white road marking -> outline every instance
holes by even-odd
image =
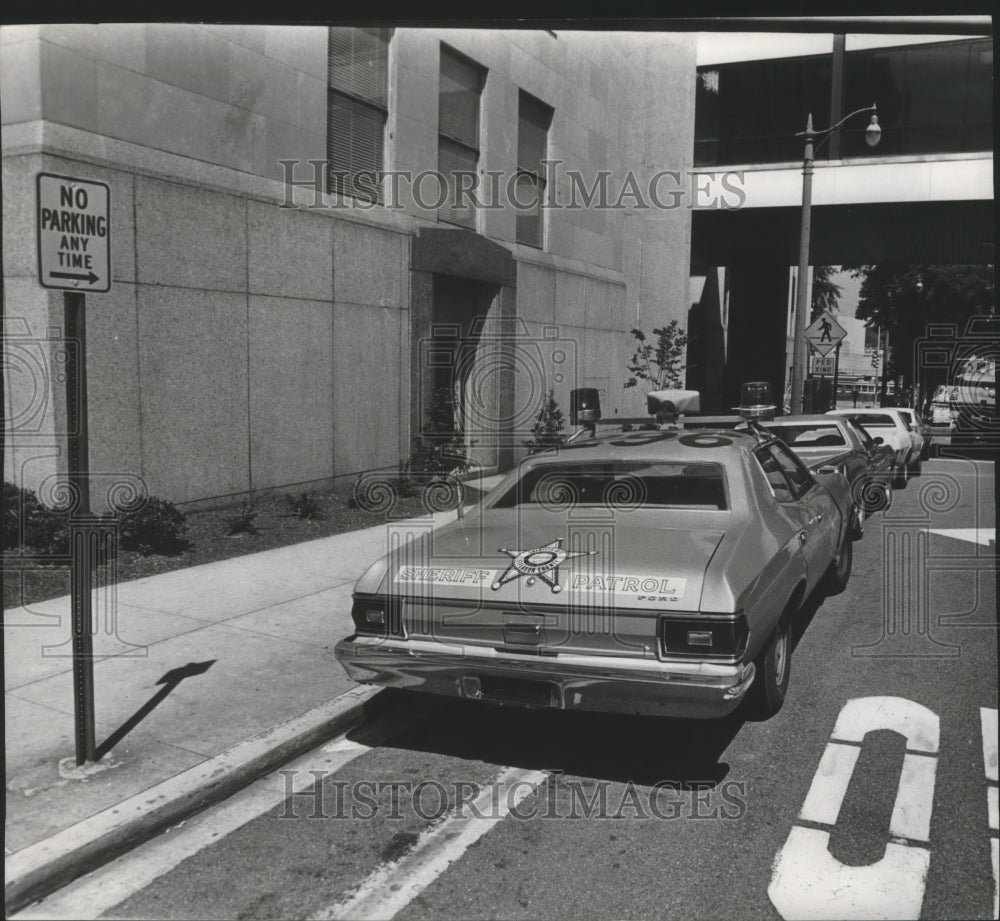
[[[835,825],[867,733],[887,729],[903,735],[907,742],[889,832],[896,839],[888,842],[882,859],[865,867],[844,865],[829,853],[830,831],[793,825],[785,844],[775,857],[768,896],[784,919],[918,919],[921,913],[931,852],[910,842],[926,842],[929,838],[940,733],[939,718],[934,712],[910,700],[896,697],[870,697],[849,700],[840,711],[829,741],[820,760],[799,818],[831,827]]]
[[[333,919],[391,919],[434,881],[475,842],[488,832],[526,797],[545,781],[547,776],[544,772],[506,768],[462,813],[453,815],[425,829],[409,852],[397,860],[380,866],[365,879],[354,893],[313,916],[313,921],[329,921]]]
[[[822,824],[835,825],[840,809],[861,750],[858,746],[829,742],[825,749],[815,773],[800,814],[801,819]]]
[[[905,754],[889,830],[890,835],[915,841],[928,842],[936,776],[937,758],[933,756],[909,753]]]
[[[980,709],[985,774],[988,781],[994,784],[998,783],[998,710],[994,708],[984,708]]]
[[[830,833],[822,830],[793,826],[786,842],[777,857],[768,895],[781,916],[786,919],[838,919],[852,921],[859,919],[909,921],[919,918],[930,857],[928,850],[888,842],[883,859],[869,866],[848,866],[834,859],[829,851]]]
[[[994,884],[993,918],[1000,918],[1000,842],[996,836],[991,839],[991,855]]]
[[[920,704],[904,698],[886,696],[850,699],[840,711],[832,735],[832,739],[861,743],[867,733],[881,729],[888,729],[902,734],[907,740],[907,748],[914,751],[936,754],[939,748],[940,730],[938,716],[932,711]]]
[[[15,919],[81,919],[96,918],[172,870],[184,860],[227,836],[249,822],[281,804],[289,795],[287,776],[275,771],[265,776],[219,805],[153,839],[11,917]],[[313,788],[318,778],[311,771],[333,773],[413,723],[412,717],[383,720],[369,738],[370,745],[340,737],[320,750],[312,752],[283,766],[280,770],[297,772],[291,789],[297,794]]]
[[[986,546],[996,542],[996,532],[995,528],[975,528],[925,529],[931,534],[936,534],[962,541],[971,542]]]
[[[987,800],[989,827],[992,833],[991,842],[991,860],[994,885],[993,918],[1000,918],[1000,841],[998,841],[998,825],[1000,821],[998,802],[998,709],[983,707],[980,712],[983,747],[983,759],[985,776],[988,783],[987,792]]]

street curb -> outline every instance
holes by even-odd
[[[100,866],[202,808],[227,797],[269,771],[363,721],[363,706],[383,689],[361,685],[274,728],[252,738],[41,841],[24,848],[5,858],[5,906],[7,916]]]

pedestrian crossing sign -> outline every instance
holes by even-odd
[[[846,335],[846,331],[829,311],[823,311],[806,329],[804,335],[812,350],[822,356],[826,355],[840,344]]]

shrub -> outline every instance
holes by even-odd
[[[65,555],[69,549],[68,515],[65,511],[52,509],[44,505],[33,491],[4,482],[3,549],[10,550],[24,547],[46,555]]]
[[[443,441],[434,443],[421,440],[411,455],[401,466],[401,473],[463,473],[471,469],[471,461],[465,451],[464,441],[457,435]]]
[[[554,391],[550,390],[542,406],[537,419],[532,429],[532,438],[522,443],[532,454],[565,444],[566,437],[563,433],[564,425],[564,417],[554,397]]]
[[[170,502],[156,497],[151,497],[140,508],[134,511],[122,513],[119,518],[119,539],[121,549],[137,550],[144,555],[154,553],[172,554],[183,550],[187,545],[182,536],[186,528],[186,516]]]
[[[420,474],[463,473],[471,469],[472,464],[467,452],[467,446],[463,431],[456,425],[453,393],[449,387],[439,387],[432,392],[425,410],[424,432],[426,437],[420,439],[410,456],[399,466],[402,475],[414,473]]]
[[[28,490],[23,489],[5,480],[3,490],[3,550],[11,550],[19,548],[22,540],[21,521],[22,509],[26,507],[28,502],[32,499],[37,503],[37,498]]]
[[[43,555],[67,555],[69,551],[69,519],[68,512],[49,508],[37,500],[24,512],[24,544],[33,548]]]
[[[286,494],[285,498],[291,512],[301,520],[315,520],[322,517],[321,508],[316,493],[304,491],[297,495]]]
[[[259,513],[256,499],[242,501],[239,513],[227,519],[227,536],[232,536],[244,533],[255,535],[259,533],[254,521]]]
[[[33,492],[4,482],[4,549],[13,549],[19,546],[32,549],[43,555],[69,555],[69,511],[50,508],[42,503]],[[181,536],[186,527],[185,516],[172,503],[152,496],[145,504],[135,510],[121,513],[118,517],[119,546],[123,549],[134,549],[146,554],[155,552],[170,553],[184,549],[186,545]]]

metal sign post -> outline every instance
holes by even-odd
[[[839,361],[842,342],[838,342],[835,351],[833,381],[833,404],[832,409],[836,409],[838,400]]]
[[[111,242],[110,187],[103,182],[42,172],[36,178],[38,280],[43,287],[64,290],[64,336],[68,346],[66,368],[67,471],[70,493],[76,503],[70,514],[72,634],[74,701],[77,765],[96,760],[93,661],[93,576],[95,564],[106,561],[110,552],[105,522],[90,513],[87,399],[85,292],[109,292],[111,284]]]
[[[85,294],[64,292],[64,327],[66,340],[73,345],[68,351],[66,370],[66,399],[68,442],[67,469],[71,495],[76,499],[70,527],[72,560],[71,585],[74,703],[77,765],[96,760],[95,718],[94,712],[92,579],[95,547],[90,535],[95,531],[85,523],[91,517],[89,497],[89,456],[85,351],[86,345]]]

